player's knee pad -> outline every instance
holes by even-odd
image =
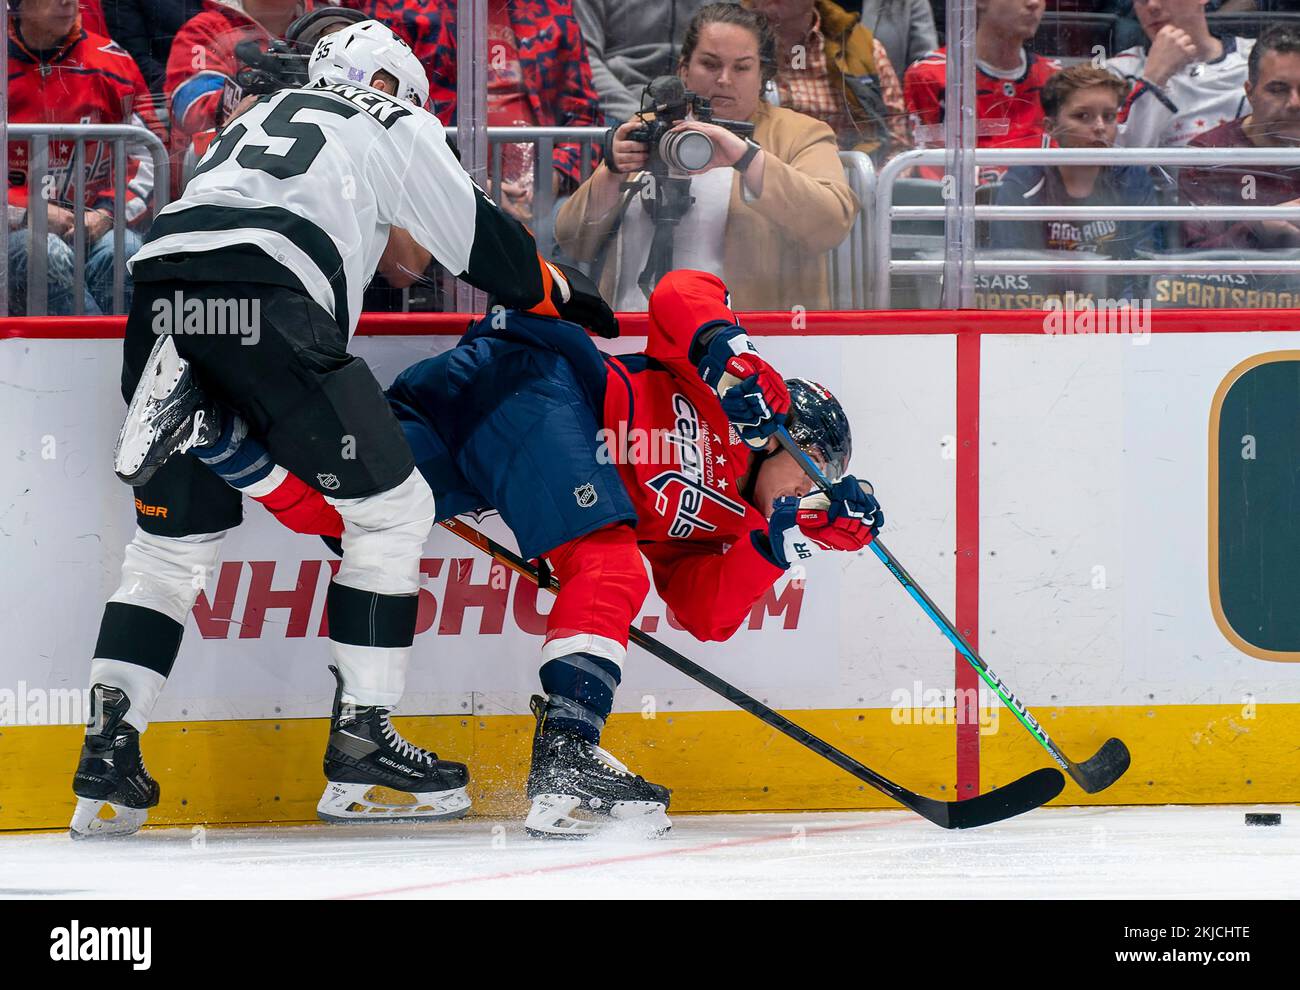
[[[388,491],[358,499],[330,500],[344,520],[342,543],[344,554],[335,582],[352,588],[389,595],[415,595],[419,588],[419,568],[421,553],[435,517],[435,499],[427,483],[417,470],[412,470],[405,480]]]
[[[546,640],[541,654],[544,663],[571,653],[581,653],[609,661],[620,669],[626,654],[628,628],[639,612],[650,589],[650,582],[636,542],[635,532],[628,526],[619,525],[604,528],[556,548],[547,556],[562,588],[548,617]]]
[[[157,536],[138,528],[126,548],[120,586],[110,598],[112,602],[149,609],[183,625],[201,590],[208,586],[219,557],[225,532],[181,537]]]
[[[102,683],[122,689],[132,702],[126,719],[140,731],[144,731],[157,698],[170,673],[180,647],[185,620],[202,588],[206,587],[219,558],[224,532],[183,537],[161,537],[138,528],[125,553],[121,584],[105,606],[91,668],[91,684]]]

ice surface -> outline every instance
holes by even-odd
[[[1300,895],[1300,807],[1200,806],[1044,809],[985,829],[950,833],[905,812],[675,816],[675,828],[665,839],[647,840],[612,833],[577,842],[529,839],[519,823],[479,819],[417,827],[406,825],[316,826],[147,830],[129,839],[74,843],[64,834],[0,835],[0,897],[327,898],[647,897],[652,898],[864,897],[869,898],[1057,897],[1293,898]],[[1245,811],[1282,811],[1281,827],[1246,827]]]

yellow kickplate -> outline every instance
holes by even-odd
[[[1068,783],[1057,804],[1284,803],[1300,802],[1300,776],[1295,773],[1294,740],[1300,737],[1300,705],[1204,706],[1045,708],[1035,711],[1048,732],[1074,760],[1084,760],[1112,735],[1123,738],[1134,756],[1132,770],[1109,790],[1090,796]],[[744,712],[662,713],[650,720],[633,713],[612,716],[602,744],[644,777],[672,788],[671,812],[826,810],[894,807],[887,798]],[[329,723],[323,719],[153,723],[141,742],[147,766],[162,788],[161,804],[149,814],[150,824],[314,822],[324,783],[321,766]],[[936,724],[901,724],[890,709],[790,711],[792,719],[904,787],[941,800],[955,797],[955,726],[936,719]],[[470,766],[472,814],[523,817],[528,806],[524,791],[534,720],[530,715],[397,717],[393,722],[408,740]],[[75,804],[70,783],[84,731],[80,726],[0,727],[0,829],[66,829]],[[986,790],[1051,762],[1015,720],[1003,711],[994,731],[981,732],[981,785]]]

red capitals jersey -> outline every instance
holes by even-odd
[[[1062,68],[1057,62],[1026,51],[1026,67],[1017,79],[1006,79],[988,74],[981,66],[976,69],[977,99],[977,147],[1043,147],[1044,135],[1041,91],[1048,78]],[[912,64],[904,75],[905,104],[911,119],[916,148],[944,147],[945,96],[947,63],[945,48],[940,48]],[[989,181],[1005,172],[1005,166],[981,168],[981,181]],[[923,178],[942,179],[943,167],[927,166],[918,170]]]
[[[750,537],[753,531],[767,532],[767,519],[741,497],[741,489],[753,455],[731,427],[715,393],[702,380],[687,354],[697,330],[714,322],[736,323],[723,281],[716,276],[696,271],[677,271],[660,280],[649,302],[649,341],[644,352],[611,359],[604,414],[607,442],[639,517],[636,533],[641,551],[650,563],[656,588],[679,622],[700,640],[727,639],[784,571],[757,551]]]
[[[163,138],[165,133],[153,110],[153,99],[132,57],[109,38],[84,30],[79,19],[56,51],[37,53],[28,48],[17,33],[11,18],[9,41],[9,118],[11,123],[125,124],[148,128]],[[146,217],[155,182],[153,159],[145,147],[127,144],[125,216],[128,223],[138,223]],[[86,141],[85,146],[85,206],[112,211],[114,194],[111,142]],[[50,202],[71,210],[75,191],[74,141],[52,141],[47,165],[54,184]],[[22,208],[28,204],[28,141],[11,141],[8,150],[9,180],[8,203]]]

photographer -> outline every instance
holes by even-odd
[[[736,4],[716,3],[700,9],[687,29],[677,77],[689,92],[711,102],[713,112],[732,126],[695,119],[680,120],[667,132],[670,137],[692,130],[710,138],[713,156],[698,169],[667,174],[668,182],[689,180],[689,190],[680,200],[680,215],[663,218],[663,206],[652,198],[666,188],[659,155],[664,139],[648,144],[631,138],[654,119],[646,113],[616,128],[604,161],[558,213],[558,244],[571,257],[594,264],[603,295],[622,311],[645,311],[649,289],[644,274],[662,275],[664,266],[652,260],[651,244],[669,235],[672,268],[689,268],[718,274],[729,284],[737,309],[825,308],[830,306],[825,253],[840,244],[851,228],[858,206],[838,159],[836,136],[826,124],[794,111],[765,104],[759,99],[763,85],[776,71],[775,40],[764,16]],[[736,133],[752,124],[752,137]]]

